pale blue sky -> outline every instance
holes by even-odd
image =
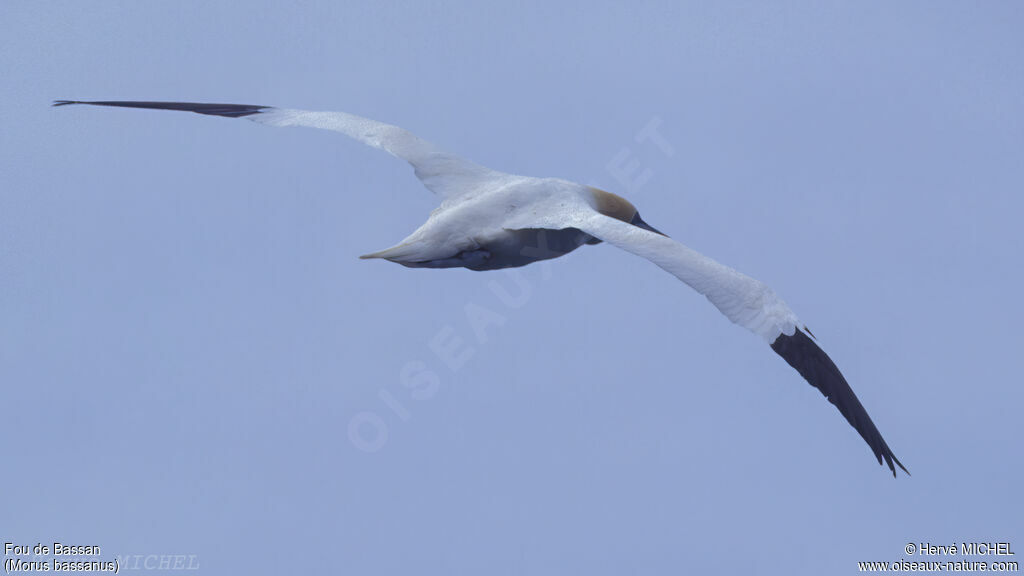
[[[514,3],[183,2],[15,3],[0,4],[0,89],[5,111],[0,138],[0,368],[5,473],[0,481],[0,539],[17,543],[60,542],[103,546],[103,557],[191,553],[206,573],[396,574],[854,573],[859,560],[899,560],[907,542],[1007,541],[1023,549],[1020,354],[1024,189],[1024,5],[1013,2],[630,3]],[[650,225],[773,286],[816,333],[912,476],[894,480],[836,410],[756,337],[730,324],[700,296],[649,263],[604,244],[511,274],[416,270],[355,257],[396,243],[425,219],[435,201],[401,161],[335,134],[171,112],[49,107],[58,98],[220,101],[351,112],[393,123],[499,171],[574,179],[629,196]],[[374,453],[359,450],[348,425],[361,412],[375,413],[389,434]],[[433,340],[459,338],[469,359],[454,369],[431,349]],[[466,307],[501,319],[480,338],[466,319]],[[667,146],[636,136],[653,122]]]

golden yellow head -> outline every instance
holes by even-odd
[[[588,187],[594,199],[593,205],[596,210],[602,214],[625,222],[630,223],[637,214],[637,210],[630,202],[618,195],[599,189],[592,187]]]
[[[627,200],[615,194],[592,187],[588,187],[593,199],[592,206],[600,213],[666,237],[667,235],[646,223],[640,216],[638,210]]]

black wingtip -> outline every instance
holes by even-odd
[[[911,476],[910,472],[907,469],[893,454],[892,459],[900,469],[909,476]],[[893,468],[893,473],[894,479],[896,476],[896,472]]]
[[[210,103],[181,102],[143,101],[89,101],[55,100],[52,106],[60,106],[76,104],[117,107],[187,111],[201,114],[237,118],[256,114],[273,107],[258,105]]]
[[[857,397],[837,367],[822,349],[804,332],[798,329],[791,336],[781,335],[771,344],[772,349],[800,373],[802,377],[821,392],[840,412],[857,431],[870,447],[880,465],[888,465],[895,478],[897,466],[910,476],[907,470],[890,449]]]

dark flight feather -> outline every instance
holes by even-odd
[[[833,362],[806,332],[797,329],[792,336],[781,335],[771,344],[772,348],[830,401],[867,442],[880,464],[884,461],[896,476],[895,466],[910,474],[891,451],[847,382]],[[158,109],[193,112],[201,114],[237,118],[258,114],[274,107],[255,105],[179,102],[126,101],[87,101],[57,100],[52,105],[59,106],[78,104],[132,108]],[[664,236],[661,232],[644,222],[635,209],[629,223]],[[603,191],[596,191],[607,196],[612,196],[632,208],[627,201]],[[586,243],[596,243],[601,241],[594,237]]]
[[[792,336],[780,335],[771,345],[772,349],[800,373],[803,378],[816,388],[833,404],[869,445],[880,465],[884,461],[896,476],[896,471],[893,463],[909,475],[907,470],[896,457],[888,446],[857,397],[834,363],[812,338],[798,328]]]
[[[61,106],[75,104],[81,104],[118,107],[188,111],[202,114],[237,118],[256,114],[271,107],[267,106],[236,104],[179,102],[118,101],[84,101],[56,100],[52,106]]]

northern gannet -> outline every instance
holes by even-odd
[[[302,126],[336,131],[407,161],[425,186],[443,199],[425,223],[399,244],[360,258],[381,258],[413,268],[440,268],[463,267],[478,271],[520,266],[566,254],[583,245],[607,242],[651,261],[699,292],[733,322],[764,338],[769,346],[827,398],[867,442],[880,464],[885,461],[895,477],[895,465],[909,474],[890,449],[842,374],[785,302],[764,284],[678,243],[646,223],[629,201],[612,193],[560,179],[519,176],[495,171],[444,151],[401,128],[347,113],[294,110],[255,105],[174,102],[57,100],[53,106],[74,104],[187,111],[201,114],[246,119],[273,126]]]

